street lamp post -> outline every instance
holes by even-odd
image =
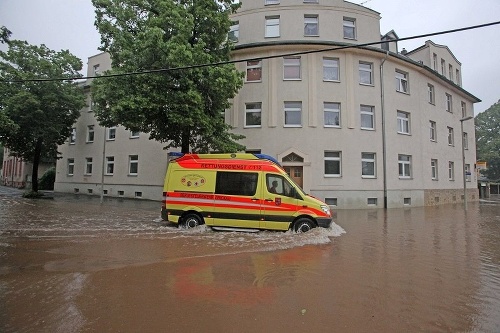
[[[473,119],[473,116],[469,116],[464,118],[460,119],[461,127],[462,148],[462,170],[463,182],[464,202],[464,209],[466,212],[468,208],[467,205],[467,198],[466,177],[466,173],[465,152],[465,142],[463,126],[464,121],[468,120]]]

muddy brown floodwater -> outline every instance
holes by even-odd
[[[317,229],[305,234],[262,232],[256,234],[217,232],[203,226],[192,230],[183,230],[161,222],[159,218],[159,202],[107,200],[101,205],[98,198],[56,195],[54,199],[33,201],[0,189],[0,332],[318,332],[500,332],[500,201],[470,203],[466,214],[461,205],[389,210],[343,210],[336,212],[335,225],[330,229]]]

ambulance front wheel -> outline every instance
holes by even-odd
[[[204,224],[202,217],[197,214],[193,213],[188,213],[183,219],[183,226],[188,229],[194,228],[200,225]]]
[[[293,226],[293,230],[298,233],[303,233],[309,231],[314,228],[314,224],[310,219],[306,218],[300,218],[295,222]]]

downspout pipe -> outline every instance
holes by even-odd
[[[386,56],[382,60],[380,67],[380,84],[381,104],[382,138],[382,151],[383,173],[383,181],[384,203],[384,209],[387,209],[387,198],[388,194],[387,183],[387,161],[386,130],[385,107],[385,101],[384,78],[384,64],[387,59],[389,55],[389,51],[386,51]]]

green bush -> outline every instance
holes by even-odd
[[[39,180],[39,189],[42,190],[52,190],[54,189],[54,185],[56,173],[55,167],[52,167],[45,172]]]

